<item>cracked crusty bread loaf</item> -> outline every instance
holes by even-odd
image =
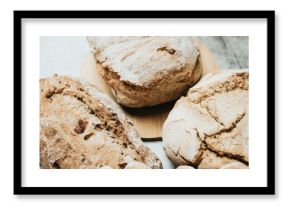
[[[189,90],[187,96],[178,100],[163,126],[162,134],[165,152],[169,158],[177,165],[189,165],[198,168],[220,168],[227,164],[237,162],[243,163],[247,167],[249,161],[248,152],[248,77],[249,75],[248,70],[232,70],[230,71],[225,71],[215,74],[208,74],[196,85]]]
[[[113,94],[119,103],[128,107],[140,107],[151,106],[167,102],[178,98],[183,94],[195,83],[200,79],[202,72],[200,67],[196,66],[197,60],[199,54],[198,49],[193,37],[182,37],[178,36],[174,37],[158,36],[125,36],[121,37],[88,37],[89,44],[93,50],[94,57],[97,63],[97,68],[100,74],[112,89]]]
[[[80,81],[66,77],[56,76],[40,80],[40,167],[43,168],[130,168],[162,168],[161,162],[153,152],[144,145],[132,125],[127,119],[118,106],[112,99],[92,86]]]

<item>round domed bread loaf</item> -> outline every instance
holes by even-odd
[[[147,147],[142,142],[131,122],[130,123],[119,107],[110,97],[96,89],[96,87],[80,81],[66,77],[58,76],[52,77],[40,80],[40,168],[72,168],[76,169],[81,168],[124,168],[130,164],[137,164],[141,167],[156,168],[162,168],[162,164],[156,155]]]
[[[247,165],[249,160],[248,153],[248,79],[249,75],[248,70],[231,70],[222,72],[215,74],[208,74],[196,85],[189,90],[186,97],[183,97],[177,101],[164,124],[162,133],[164,149],[168,157],[177,165],[189,165],[198,168],[220,168],[229,163],[236,162],[240,162]]]
[[[88,37],[89,44],[93,50],[94,57],[96,60],[98,71],[102,77],[112,89],[112,92],[118,102],[123,105],[129,107],[140,107],[151,106],[167,102],[178,98],[182,95],[186,93],[189,88],[200,79],[202,72],[201,68],[196,65],[199,53],[198,49],[193,37],[182,37],[178,36],[174,37],[158,36],[124,36],[122,37]]]

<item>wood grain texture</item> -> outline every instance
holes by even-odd
[[[170,111],[173,107],[176,101],[172,101],[167,103],[156,106],[151,107],[139,108],[131,108],[121,107],[127,116],[134,125],[137,131],[143,140],[161,140],[161,132],[163,124],[167,117]],[[109,95],[114,99],[110,88],[97,71],[96,66],[98,66],[92,56],[88,56],[81,68],[80,78],[89,82],[97,86],[101,90]],[[210,51],[201,43],[199,43],[200,56],[199,57],[197,66],[200,66],[203,70],[203,76],[208,73],[213,72],[219,71],[219,67],[214,57]]]

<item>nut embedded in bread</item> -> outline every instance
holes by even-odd
[[[215,74],[209,74],[203,78],[200,82],[189,90],[187,96],[178,100],[163,126],[162,134],[165,152],[170,159],[177,165],[189,165],[198,168],[220,168],[227,164],[236,162],[243,163],[246,168],[249,162],[248,151],[248,77],[249,75],[248,70],[244,70],[232,71],[225,71]]]
[[[156,155],[147,147],[142,142],[132,125],[115,102],[105,94],[98,90],[93,86],[68,77],[56,76],[40,80],[40,168],[72,168],[76,169],[81,168],[126,168],[128,165],[137,164],[136,168],[162,168],[162,164]]]
[[[177,36],[173,37],[167,36],[125,36],[121,37],[88,37],[89,44],[93,49],[93,53],[97,63],[97,68],[100,74],[112,89],[114,95],[117,101],[121,104],[128,107],[140,107],[151,106],[167,102],[178,98],[182,95],[195,83],[200,79],[202,72],[200,67],[196,66],[199,53],[198,49],[193,37],[187,37]]]

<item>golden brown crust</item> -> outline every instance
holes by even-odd
[[[231,162],[233,163],[229,163],[221,167],[220,169],[248,169],[249,167],[243,163],[239,162]]]
[[[67,77],[55,76],[50,78],[40,80],[40,123],[41,127],[40,136],[40,164],[41,168],[98,168],[106,166],[114,168],[125,168],[127,164],[135,161],[141,163],[151,168],[162,168],[161,162],[157,157],[149,148],[145,147],[131,124],[124,115],[115,102],[92,86]]]
[[[199,66],[196,66],[198,53],[197,47],[191,37],[142,37],[144,38],[121,39],[119,43],[114,41],[111,45],[95,45],[93,41],[92,45],[101,47],[94,50],[94,56],[98,65],[98,71],[111,87],[116,98],[119,103],[128,107],[143,107],[156,105],[176,99],[182,95],[195,83],[200,79],[202,71]],[[103,38],[99,40],[105,40]]]
[[[163,135],[164,148],[168,157],[177,165],[189,165],[198,168],[219,168],[231,162],[240,162],[247,165],[249,160],[248,155],[248,70],[241,70],[237,71],[226,71],[216,74],[210,74],[189,90],[187,96],[180,99],[170,113],[163,127]]]

